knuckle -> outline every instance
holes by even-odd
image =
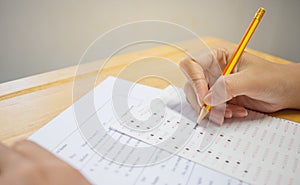
[[[235,91],[234,93],[235,87],[235,81],[233,81],[228,78],[224,78],[225,91],[228,97],[230,97],[230,99],[235,97]]]
[[[227,60],[228,54],[228,53],[227,49],[223,48],[218,48],[216,52],[215,50],[217,60],[221,61],[222,60],[224,59]]]
[[[190,57],[186,57],[179,62],[179,66],[182,68],[185,68],[189,63],[193,61],[194,60]]]

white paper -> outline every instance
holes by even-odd
[[[162,148],[173,153],[177,151],[177,155],[195,162],[202,165],[252,184],[300,184],[299,168],[300,150],[300,143],[299,124],[289,121],[272,117],[249,110],[249,114],[246,118],[232,119],[226,120],[223,126],[219,127],[213,124],[208,125],[208,127],[197,127],[197,130],[191,130],[190,122],[194,126],[197,116],[191,109],[187,102],[181,102],[177,99],[179,90],[169,87],[162,98],[172,109],[169,109],[163,114],[157,116],[163,116],[158,126],[146,132],[136,131],[130,127],[131,122],[125,121],[117,121],[112,127],[121,132],[141,140],[145,142]],[[139,114],[146,115],[145,112],[154,112],[148,110],[147,103],[135,109],[135,114]],[[181,144],[175,141],[179,138],[179,140],[188,132],[187,130],[191,131],[188,143]],[[167,140],[173,137],[174,142],[167,142]],[[182,109],[179,109],[180,103],[182,103]],[[205,119],[202,125],[208,123]],[[187,125],[183,128],[178,128],[183,125]],[[183,113],[186,118],[181,118]],[[179,110],[184,110],[181,114]]]
[[[38,143],[82,172],[85,176],[93,184],[108,184],[112,185],[129,184],[162,184],[164,185],[171,184],[246,184],[239,180],[202,166],[192,161],[176,155],[172,155],[167,159],[154,165],[137,167],[118,164],[106,159],[97,153],[94,149],[90,147],[90,143],[94,143],[93,138],[97,133],[97,129],[88,132],[91,140],[85,140],[79,127],[87,120],[99,119],[106,130],[108,135],[117,140],[137,148],[151,146],[141,141],[133,138],[110,129],[109,128],[111,124],[117,122],[112,105],[112,91],[116,78],[109,77],[100,84],[94,89],[38,131],[32,135],[29,139]],[[136,85],[129,97],[129,104],[137,107],[141,105],[144,100],[148,100],[157,96],[162,91],[157,89],[141,85]],[[105,139],[97,141],[100,147],[114,151],[114,154],[122,154],[122,149],[117,150],[112,143],[107,143]],[[92,96],[96,113],[89,108],[77,111],[76,106],[83,106],[89,101]],[[128,96],[120,91],[119,97]],[[132,82],[121,81],[122,84],[129,84]]]

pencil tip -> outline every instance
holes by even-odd
[[[203,107],[200,112],[199,117],[198,116],[197,122],[193,129],[196,129],[197,127],[200,123],[207,115],[209,111],[206,107]]]
[[[200,112],[199,116],[197,120],[197,124],[201,124],[200,123],[207,115],[209,111],[208,110],[206,107],[203,107]]]

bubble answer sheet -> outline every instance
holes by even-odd
[[[175,185],[197,184],[218,185],[227,184],[238,185],[247,184],[240,180],[208,168],[190,160],[176,155],[171,155],[166,159],[154,164],[148,164],[138,166],[126,164],[126,160],[121,163],[112,160],[108,157],[125,156],[127,154],[124,148],[116,148],[115,141],[121,141],[128,145],[139,147],[149,147],[152,146],[132,137],[123,134],[114,130],[110,129],[110,125],[116,121],[112,100],[113,89],[117,79],[121,85],[132,86],[134,83],[112,77],[108,77],[93,90],[84,96],[43,127],[33,134],[29,139],[39,144],[80,171],[92,184],[121,185],[119,184],[154,185]],[[137,106],[146,100],[153,99],[161,93],[162,90],[142,85],[135,84],[129,97],[121,92],[114,96],[119,97],[128,98],[128,103],[132,106]],[[89,99],[93,99],[93,105],[94,109],[91,110],[83,106]],[[99,128],[90,128],[90,122],[98,124],[105,129],[105,135]],[[129,153],[132,158],[137,157],[134,153],[134,149]],[[84,107],[78,113],[75,106]],[[103,150],[99,152],[95,149],[98,145]],[[84,129],[88,130],[87,135],[83,137]],[[116,139],[114,140],[107,140],[108,136]],[[82,125],[87,127],[80,127]],[[93,148],[92,144],[95,144]]]
[[[254,111],[249,111],[249,115],[245,118],[234,118],[226,120],[222,126],[212,124],[205,120],[194,131],[193,128],[198,117],[184,99],[180,99],[178,95],[183,93],[181,89],[169,87],[164,90],[164,94],[160,98],[164,103],[157,103],[157,106],[153,106],[153,101],[151,106],[146,104],[135,109],[135,117],[148,117],[153,114],[151,118],[154,125],[153,127],[148,127],[148,131],[139,129],[134,129],[135,127],[142,128],[145,121],[138,122],[130,120],[132,116],[124,115],[124,118],[114,123],[112,127],[120,132],[128,135],[160,148],[207,167],[239,179],[250,184],[300,184],[299,168],[300,148],[300,141],[299,124],[285,120],[268,116]],[[154,111],[149,107],[162,107],[162,105],[168,105],[164,112],[160,110]],[[186,142],[180,141],[184,138]]]

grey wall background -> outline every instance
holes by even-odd
[[[300,61],[300,36],[300,0],[199,0],[178,1],[174,0],[146,1],[141,0],[121,1],[110,1],[100,0],[96,1],[70,0],[0,0],[0,22],[1,28],[0,41],[0,82],[8,81],[77,64],[82,54],[92,41],[105,32],[124,23],[147,19],[158,19],[173,22],[184,26],[202,36],[212,36],[235,42],[239,41],[258,7],[263,6],[267,11],[262,23],[249,44],[249,47],[287,59],[298,62]],[[133,36],[129,33],[128,37]]]

